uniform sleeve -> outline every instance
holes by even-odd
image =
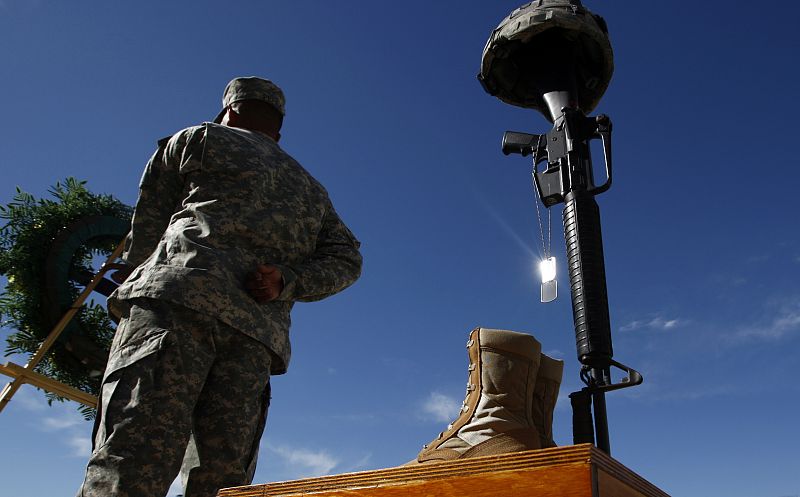
[[[303,301],[307,302],[320,300],[343,290],[354,283],[361,274],[362,257],[359,251],[360,244],[353,234],[341,220],[331,205],[324,218],[322,227],[318,236],[315,250],[312,255],[301,264],[292,266],[278,266],[284,276],[284,290],[278,298],[280,300]]]
[[[132,219],[131,230],[126,240],[126,247],[122,257],[129,264],[137,266],[145,261],[157,247],[160,240],[167,227],[172,216],[180,206],[183,189],[183,169],[192,169],[191,165],[202,160],[204,135],[190,130],[184,130],[171,138],[160,140],[158,148],[146,165],[139,187],[139,194]]]

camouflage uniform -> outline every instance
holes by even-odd
[[[124,258],[137,268],[109,300],[109,306],[124,317],[116,334],[105,374],[93,452],[81,492],[82,496],[163,496],[179,468],[190,430],[194,433],[200,465],[190,473],[186,497],[213,496],[220,487],[249,484],[268,401],[268,375],[285,373],[290,359],[289,326],[293,301],[316,301],[342,290],[359,278],[361,263],[359,243],[337,215],[324,188],[270,138],[258,132],[210,123],[184,129],[161,143],[145,170]],[[284,276],[284,289],[277,299],[259,305],[244,288],[245,277],[260,264],[276,265]]]

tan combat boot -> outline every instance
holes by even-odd
[[[416,460],[408,464],[435,462],[541,448],[543,435],[539,431],[547,428],[546,423],[534,423],[534,413],[537,409],[546,412],[552,392],[552,383],[548,381],[540,388],[542,402],[536,399],[537,374],[542,356],[540,343],[530,335],[511,331],[477,328],[471,332],[467,345],[470,362],[467,392],[460,414],[439,437],[423,447]]]
[[[532,417],[540,436],[541,448],[555,447],[552,430],[554,409],[556,405],[563,373],[563,361],[553,359],[542,353],[534,391],[532,409]]]

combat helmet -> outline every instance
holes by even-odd
[[[613,72],[613,54],[605,21],[585,8],[579,0],[535,0],[512,11],[491,34],[484,49],[478,78],[485,91],[511,105],[535,109],[552,119],[541,95],[553,90],[569,90],[574,92],[579,107],[587,113],[594,109],[607,88]],[[570,73],[572,88],[557,88],[563,81],[553,82],[554,75]]]

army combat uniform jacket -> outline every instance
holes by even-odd
[[[109,300],[110,306],[125,310],[126,300],[143,297],[171,302],[217,319],[266,345],[274,353],[270,374],[283,374],[290,360],[289,325],[292,302],[319,300],[344,289],[359,277],[361,265],[358,242],[336,213],[324,188],[273,140],[261,133],[209,123],[181,130],[164,142],[146,165],[124,258],[137,268]],[[284,290],[276,300],[259,304],[245,291],[244,280],[260,263],[280,267],[284,278]],[[110,356],[110,367],[116,359]]]

